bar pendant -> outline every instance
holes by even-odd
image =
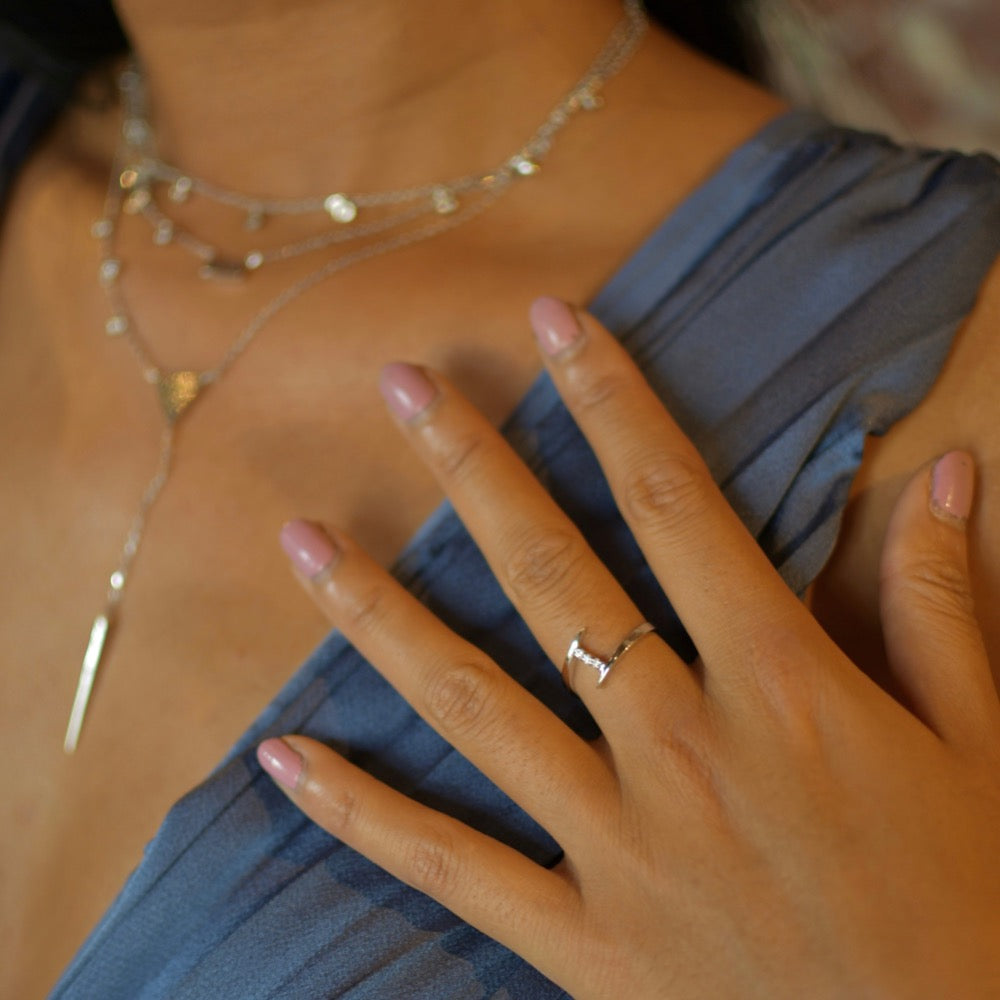
[[[101,614],[94,620],[82,665],[64,742],[64,751],[68,754],[73,754],[77,746],[87,707],[110,627],[109,614]]]

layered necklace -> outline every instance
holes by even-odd
[[[118,78],[123,118],[119,144],[113,159],[103,214],[91,227],[102,248],[98,275],[110,308],[103,333],[125,344],[135,358],[140,374],[158,399],[163,421],[157,465],[134,514],[117,563],[109,578],[105,606],[94,620],[83,660],[64,742],[65,751],[72,754],[77,746],[97,672],[116,623],[132,566],[144,536],[148,515],[162,492],[173,468],[176,428],[205,390],[224,376],[274,316],[313,287],[350,266],[434,237],[482,213],[515,183],[538,174],[557,135],[577,113],[601,108],[603,85],[622,69],[637,47],[648,25],[640,0],[624,0],[624,15],[586,72],[514,153],[488,170],[415,187],[370,193],[336,191],[297,200],[249,195],[223,188],[165,161],[158,154],[141,68],[133,61]],[[198,275],[205,280],[248,280],[258,271],[280,261],[315,255],[321,261],[310,271],[283,289],[248,319],[217,363],[208,369],[170,370],[156,362],[139,330],[119,280],[131,264],[120,255],[118,233],[126,215],[147,222],[154,245],[178,247],[191,255]],[[262,239],[256,248],[239,255],[227,254],[216,242],[183,226],[174,215],[179,206],[197,198],[240,212],[246,232],[265,237],[268,219],[293,216],[315,219],[315,232],[306,238],[270,246]]]

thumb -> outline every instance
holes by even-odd
[[[880,600],[882,623],[890,669],[915,714],[949,743],[977,745],[997,727],[1000,708],[975,610],[969,575],[967,526],[973,503],[975,475],[973,459],[966,452],[952,451],[919,472],[904,489],[891,518],[882,555]]]

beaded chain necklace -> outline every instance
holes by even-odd
[[[119,145],[112,164],[103,216],[91,228],[103,248],[98,273],[111,310],[103,328],[106,336],[123,341],[133,353],[143,378],[155,391],[164,420],[156,471],[145,489],[129,529],[117,565],[109,578],[105,607],[93,621],[63,745],[67,754],[76,751],[97,671],[117,620],[129,573],[145,533],[147,518],[171,475],[177,426],[204,391],[223,377],[275,315],[316,285],[349,267],[440,234],[484,212],[515,182],[538,174],[556,136],[577,113],[602,107],[602,86],[626,65],[649,25],[640,0],[624,0],[624,15],[589,68],[518,150],[492,169],[430,184],[384,192],[349,194],[341,191],[300,199],[279,199],[247,195],[221,188],[159,158],[140,68],[133,62],[121,75],[119,83],[124,118]],[[119,280],[128,266],[117,251],[119,230],[125,215],[147,220],[155,246],[175,245],[195,256],[198,272],[205,280],[246,279],[265,265],[327,250],[339,251],[277,294],[248,320],[217,364],[202,370],[167,370],[155,361],[140,334]],[[233,257],[170,218],[170,208],[199,197],[243,213],[245,230],[264,233],[268,218],[283,216],[316,216],[321,227],[315,236]]]

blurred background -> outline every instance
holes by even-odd
[[[749,37],[751,69],[794,103],[816,107],[837,121],[887,133],[900,140],[972,151],[986,149],[1000,156],[1000,0],[743,0],[739,14]]]

